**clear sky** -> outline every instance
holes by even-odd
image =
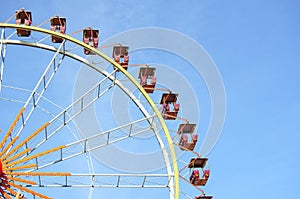
[[[216,64],[222,77],[226,91],[227,103],[226,120],[222,134],[218,142],[209,155],[212,175],[205,190],[215,198],[232,199],[273,198],[284,198],[295,199],[300,198],[300,175],[299,168],[300,158],[299,136],[300,124],[299,120],[300,104],[299,74],[300,52],[300,2],[295,0],[267,0],[263,1],[255,0],[250,1],[232,0],[227,1],[209,0],[185,0],[181,1],[135,0],[105,0],[101,1],[91,0],[80,1],[76,0],[52,1],[46,0],[40,1],[36,0],[28,1],[2,1],[0,3],[0,21],[4,22],[16,10],[23,7],[33,12],[33,17],[39,16],[42,20],[33,19],[39,23],[55,15],[59,15],[67,17],[72,30],[78,30],[87,26],[100,27],[102,40],[106,39],[115,34],[135,28],[152,27],[168,28],[185,34],[203,46]]]

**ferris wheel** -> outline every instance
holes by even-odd
[[[1,56],[0,81],[0,127],[2,131],[0,135],[0,198],[64,198],[68,197],[83,198],[111,198],[119,190],[128,189],[127,195],[136,196],[137,193],[141,195],[161,194],[161,198],[176,199],[180,198],[211,199],[213,196],[207,196],[201,187],[205,186],[209,178],[208,158],[203,157],[194,150],[198,140],[197,124],[181,117],[180,93],[160,86],[157,78],[158,68],[153,65],[142,63],[132,63],[129,46],[124,43],[112,43],[102,47],[100,43],[100,31],[91,27],[85,28],[73,34],[81,33],[80,40],[67,33],[67,18],[55,16],[38,25],[34,25],[31,11],[20,9],[4,23],[0,23],[1,35],[0,52]],[[176,132],[170,132],[166,122],[171,123],[177,121],[178,126]],[[187,185],[196,190],[197,194],[181,189]],[[131,67],[138,68],[138,73],[133,75],[129,72]],[[97,195],[99,190],[104,190],[102,196]],[[88,72],[76,74],[79,69]],[[14,17],[16,23],[9,23]],[[123,106],[131,110],[124,111]],[[109,50],[105,54],[103,49]]]

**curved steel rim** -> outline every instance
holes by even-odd
[[[175,199],[179,199],[179,176],[178,167],[177,163],[175,150],[173,145],[173,141],[167,127],[165,122],[160,112],[155,105],[153,101],[150,97],[142,87],[135,79],[132,75],[125,70],[124,70],[122,66],[109,57],[98,50],[88,45],[83,42],[76,39],[70,36],[59,33],[49,30],[42,28],[31,26],[25,26],[14,24],[0,23],[0,27],[2,28],[23,29],[30,30],[47,34],[57,36],[74,43],[87,49],[106,60],[106,61],[110,63],[117,68],[136,86],[146,99],[153,110],[157,116],[161,124],[168,143],[171,155],[174,175],[174,197]]]

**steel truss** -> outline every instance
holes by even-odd
[[[24,185],[24,187],[69,187],[78,188],[78,187],[82,188],[86,187],[87,188],[93,187],[98,188],[169,188],[171,180],[175,176],[164,174],[74,174],[70,175],[61,176],[53,178],[48,178],[44,176],[38,176],[38,184],[34,185]],[[55,183],[51,182],[55,179]]]
[[[168,144],[171,148],[171,152],[172,164],[170,158],[160,134],[157,126],[153,124],[154,118],[158,118],[159,123],[163,121],[157,110],[153,111],[157,113],[151,116],[143,105],[141,101],[122,84],[116,77],[114,71],[110,74],[83,58],[66,50],[65,45],[66,42],[71,42],[95,52],[95,50],[89,46],[63,35],[64,39],[63,43],[58,48],[37,42],[28,42],[17,40],[5,39],[4,37],[6,28],[15,28],[19,25],[0,24],[2,28],[1,45],[1,56],[2,60],[0,78],[0,90],[2,82],[4,66],[4,60],[6,52],[6,44],[24,45],[31,47],[36,47],[55,52],[54,56],[49,63],[24,106],[25,110],[22,114],[20,127],[15,135],[20,135],[35,108],[38,104],[51,81],[54,77],[56,72],[66,56],[85,64],[99,72],[106,77],[62,111],[54,117],[44,129],[44,139],[34,146],[27,156],[52,137],[65,126],[82,112],[113,87],[117,86],[125,92],[141,111],[145,117],[144,119],[135,121],[98,134],[94,136],[66,145],[66,148],[60,150],[60,154],[57,160],[46,164],[40,164],[40,160],[36,157],[37,169],[40,169],[91,151],[115,142],[120,141],[152,129],[156,137],[162,152],[166,166],[167,174],[145,174],[141,175],[135,174],[73,174],[70,176],[63,176],[66,181],[59,186],[70,187],[80,186],[104,187],[105,183],[97,183],[99,178],[107,177],[115,178],[116,183],[108,184],[107,187],[133,187],[138,188],[149,187],[164,187],[170,189],[170,198],[178,198],[179,189],[177,166],[170,137],[164,123],[162,124],[164,132],[167,136]],[[114,133],[121,129],[131,127],[136,124],[142,121],[148,121],[149,127],[137,132],[129,131],[125,135],[114,138]],[[88,184],[83,185],[78,184],[71,185],[72,179],[76,177],[86,177],[90,179]],[[88,143],[100,136],[107,138],[105,144],[91,147]],[[57,33],[34,27],[25,27],[32,30],[43,33],[56,35]],[[123,184],[128,178],[139,178],[143,183],[132,183],[129,185]],[[158,183],[151,180],[156,178],[164,178],[168,180],[163,183]],[[44,187],[51,186],[43,183],[43,177],[39,176],[39,185]],[[66,155],[65,150],[71,151],[75,148],[81,149],[75,153]],[[124,74],[137,86],[138,84],[125,70]],[[112,62],[105,56],[101,54],[101,57],[110,62],[118,68],[120,68]],[[154,104],[148,97],[147,100],[155,110]],[[104,81],[110,80],[111,84],[104,86]],[[26,142],[25,146],[28,149],[31,144]],[[91,93],[96,94],[94,98],[90,98]],[[53,65],[53,71],[49,70]],[[174,173],[172,168],[173,163]],[[45,39],[39,40],[44,41]]]

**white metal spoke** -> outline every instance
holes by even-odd
[[[195,197],[192,197],[181,191],[180,194],[181,194],[187,198],[189,199],[193,199]]]
[[[38,41],[38,43],[41,43],[47,39],[48,39],[52,36],[48,35]]]
[[[109,74],[105,71],[103,71],[93,64],[84,59],[69,52],[63,52],[65,55],[77,60],[87,65],[106,76],[108,78],[115,84],[119,86],[132,100],[140,109],[145,116],[145,117],[149,117],[149,115],[146,109],[144,108],[139,99],[138,99],[123,86],[119,80],[116,80],[112,74]],[[155,128],[152,130],[154,131],[161,149],[166,163],[168,173],[171,174],[172,172],[171,164],[168,156],[168,152],[167,152],[163,142],[157,129]],[[38,47],[53,51],[54,50],[50,47],[43,45],[39,45]],[[25,44],[36,48],[36,44],[30,43]],[[174,193],[173,187],[175,186],[171,186],[170,189],[170,195]],[[46,135],[45,139],[43,141],[44,143],[47,139],[48,133],[47,134],[47,129],[45,129],[46,131],[45,135]],[[9,41],[13,44],[22,44],[14,41]],[[61,129],[64,125],[63,124],[57,129]],[[56,130],[53,135],[57,132]],[[116,71],[112,72],[115,73]]]
[[[11,38],[18,33],[16,32],[18,31],[13,31],[10,35],[6,37],[6,39],[10,39]]]
[[[140,128],[139,124],[154,118],[156,116],[151,116],[151,117],[138,120],[132,122],[109,130],[75,142],[69,144],[64,148],[60,149],[60,153],[54,154],[51,160],[54,159],[52,162],[46,162],[45,159],[39,157],[35,158],[35,162],[38,166],[34,169],[30,170],[31,171],[44,168],[46,167],[78,156],[98,149],[117,142],[133,137],[151,130],[151,132],[154,127],[155,129],[154,125],[148,127]],[[119,133],[122,132],[122,134]]]
[[[27,100],[24,106],[25,110],[22,115],[23,120],[21,121],[23,122],[16,134],[16,136],[20,136],[19,135],[26,124],[37,105],[42,97],[46,89],[50,83],[58,69],[61,64],[63,60],[64,56],[62,56],[59,60],[57,65],[55,61],[58,56],[62,50],[64,46],[64,42],[62,42],[51,60],[45,70],[35,87],[32,92],[30,96]],[[32,105],[30,109],[26,109],[29,104],[31,104]],[[54,65],[53,71],[50,71],[51,67],[53,67]]]
[[[86,187],[86,188],[90,187],[101,188],[170,188],[170,181],[172,181],[173,175],[163,174],[71,174],[70,176],[66,175],[54,177],[38,176],[37,185],[28,185],[31,187],[67,187],[82,188]],[[26,185],[23,186],[26,187]]]
[[[1,59],[0,74],[0,90],[1,92],[3,78],[4,68],[4,64],[6,52],[6,44],[3,43],[3,42],[5,35],[5,29],[2,29],[1,34],[0,50]]]
[[[37,144],[35,143],[33,147],[32,145],[32,150],[31,152],[35,150],[39,147],[58,132],[65,126],[75,118],[82,112],[85,110],[97,100],[111,89],[111,88],[115,85],[110,82],[110,83],[106,88],[101,86],[105,81],[109,79],[109,77],[105,77],[91,89],[84,94],[74,102],[61,112],[49,122],[49,126],[45,128],[45,132],[43,140]],[[28,144],[25,146],[28,147]]]
[[[77,48],[83,48],[90,49],[84,43],[65,36],[62,44],[57,48],[53,46],[47,40],[51,35],[57,36],[53,32],[29,26],[28,29],[39,34],[45,34],[45,37],[37,37],[36,42],[21,37],[19,40],[9,40],[4,38],[4,29],[2,29],[3,33],[1,40],[1,56],[5,51],[4,47],[8,44],[39,48],[44,50],[53,51],[54,55],[34,89],[27,94],[25,98],[16,100],[14,102],[24,104],[25,110],[10,138],[20,135],[26,137],[25,130],[36,127],[35,119],[40,115],[44,116],[35,108],[41,108],[45,113],[47,110],[43,109],[44,99],[48,94],[45,90],[52,81],[55,75],[65,56],[69,57],[73,60],[78,61],[91,68],[103,75],[97,84],[83,94],[79,94],[80,97],[63,108],[57,110],[50,107],[48,112],[51,116],[47,115],[38,121],[43,121],[47,118],[45,124],[38,130],[33,139],[28,139],[24,145],[26,149],[30,148],[26,155],[22,154],[19,159],[22,159],[36,153],[41,153],[47,148],[50,152],[52,147],[59,145],[66,146],[46,155],[36,157],[33,159],[24,163],[32,163],[35,168],[31,167],[25,172],[43,171],[47,172],[57,168],[66,168],[67,172],[69,164],[81,158],[84,158],[92,152],[103,147],[107,148],[114,143],[121,142],[120,145],[125,144],[132,139],[129,138],[148,132],[155,134],[158,147],[162,154],[165,162],[164,174],[154,174],[146,172],[142,174],[137,174],[133,171],[126,174],[96,174],[91,168],[95,165],[89,165],[88,172],[82,170],[78,171],[89,174],[60,173],[62,174],[57,176],[42,175],[40,176],[27,176],[38,184],[34,185],[27,184],[22,186],[27,187],[81,187],[90,188],[90,198],[94,187],[105,188],[166,188],[170,194],[170,198],[176,198],[178,172],[172,172],[177,170],[176,160],[173,168],[170,158],[170,152],[168,148],[173,146],[172,142],[161,135],[162,129],[168,139],[168,133],[161,119],[160,115],[151,99],[147,101],[157,115],[148,112],[149,107],[145,106],[139,97],[133,92],[126,87],[127,83],[123,85],[122,80],[118,80],[116,70],[111,73],[82,57],[69,52]],[[143,116],[139,120],[131,121],[126,124],[114,127],[110,126],[111,129],[103,132],[96,131],[97,134],[77,141],[75,137],[64,137],[64,133],[81,127],[71,122],[90,107],[96,104],[107,96],[115,85],[119,87],[133,102]],[[102,53],[95,51],[95,54],[112,65],[116,64]],[[140,89],[138,82],[125,72],[123,73],[133,85]],[[4,58],[0,70],[0,90],[1,88],[4,65]],[[54,71],[50,70],[52,65],[54,65]],[[40,134],[39,130],[45,127]],[[144,98],[150,97],[144,94]],[[8,100],[4,97],[0,100]],[[3,93],[7,91],[3,89]],[[167,141],[169,145],[165,145]],[[68,41],[67,45],[64,44]]]

